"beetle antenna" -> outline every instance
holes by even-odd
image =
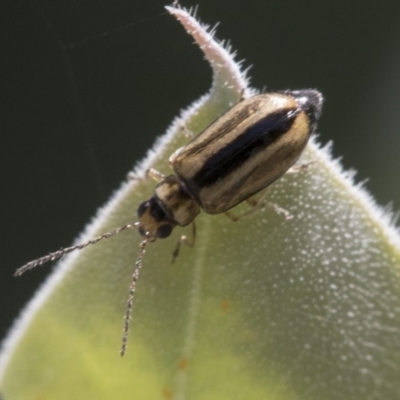
[[[121,346],[120,351],[120,355],[124,357],[127,347],[127,343],[129,334],[130,326],[130,322],[132,313],[134,296],[136,289],[136,285],[138,281],[144,255],[146,251],[146,247],[148,242],[148,236],[146,235],[142,242],[141,240],[139,253],[135,264],[135,268],[132,277],[131,283],[129,287],[129,294],[128,299],[126,305],[126,310],[125,314],[124,319],[123,333]]]
[[[47,255],[31,261],[16,270],[13,276],[19,276],[25,273],[25,272],[38,266],[40,266],[50,261],[52,261],[62,257],[67,254],[76,250],[80,250],[90,245],[95,244],[104,239],[107,239],[123,231],[138,227],[139,223],[132,224],[128,224],[111,231],[104,233],[98,237],[87,242],[77,245],[60,249],[59,251],[52,252]]]

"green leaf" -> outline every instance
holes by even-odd
[[[139,247],[140,238],[137,232],[127,232],[65,258],[27,307],[4,343],[0,360],[0,390],[4,400],[27,399],[208,399],[296,400],[301,399],[396,399],[400,390],[399,372],[400,358],[400,238],[388,214],[379,209],[360,185],[355,185],[351,173],[343,172],[338,162],[331,159],[328,148],[320,148],[313,138],[300,162],[313,162],[306,171],[287,175],[270,186],[268,199],[289,211],[294,218],[286,220],[269,208],[234,223],[223,215],[212,216],[202,213],[196,220],[198,233],[194,249],[183,247],[175,264],[170,263],[171,255],[181,233],[190,234],[190,230],[177,228],[172,237],[148,246],[135,298],[128,352],[124,358],[118,356],[127,292]],[[167,10],[178,19],[195,39],[210,62],[214,75],[212,90],[178,117],[135,172],[139,179],[125,182],[87,228],[78,242],[86,241],[106,231],[133,221],[137,206],[152,195],[154,183],[143,178],[149,166],[169,174],[168,156],[188,141],[181,132],[184,126],[196,134],[241,98],[253,93],[234,58],[185,10],[171,7]],[[246,209],[246,204],[233,211],[238,215]]]

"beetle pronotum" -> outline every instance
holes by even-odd
[[[202,208],[208,214],[219,214],[225,212],[265,188],[279,178],[293,166],[303,151],[321,113],[323,98],[317,90],[301,90],[261,94],[245,99],[230,109],[184,147],[176,151],[170,158],[170,163],[176,175],[165,176],[156,172],[150,173],[161,180],[156,187],[153,196],[138,207],[138,222],[126,225],[85,243],[62,249],[27,263],[16,271],[16,277],[30,269],[61,257],[72,251],[83,248],[128,229],[137,227],[142,239],[129,290],[120,355],[124,354],[126,350],[134,294],[147,243],[159,239],[168,237],[176,226],[186,226],[192,223]]]

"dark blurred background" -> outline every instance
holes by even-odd
[[[0,278],[0,338],[4,337],[12,321],[51,268],[44,267],[19,279],[12,278],[14,269],[30,259],[69,244],[125,177],[134,164],[143,157],[158,135],[162,134],[178,111],[207,91],[210,84],[210,70],[199,50],[177,21],[164,13],[162,0],[60,0],[3,0],[0,6],[0,109],[1,255]],[[367,186],[382,206],[392,202],[396,211],[400,206],[400,106],[400,2],[396,0],[375,1],[261,0],[181,0],[186,7],[200,3],[198,14],[204,22],[213,25],[220,21],[216,37],[230,40],[240,59],[246,59],[246,66],[251,65],[252,86],[272,90],[317,87],[326,97],[323,116],[319,125],[320,139],[323,143],[334,140],[334,156],[343,156],[344,167],[357,169],[359,181],[369,178]]]

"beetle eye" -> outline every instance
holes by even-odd
[[[157,229],[156,236],[158,238],[165,238],[169,236],[170,236],[171,232],[172,232],[173,226],[169,224],[163,224]]]

